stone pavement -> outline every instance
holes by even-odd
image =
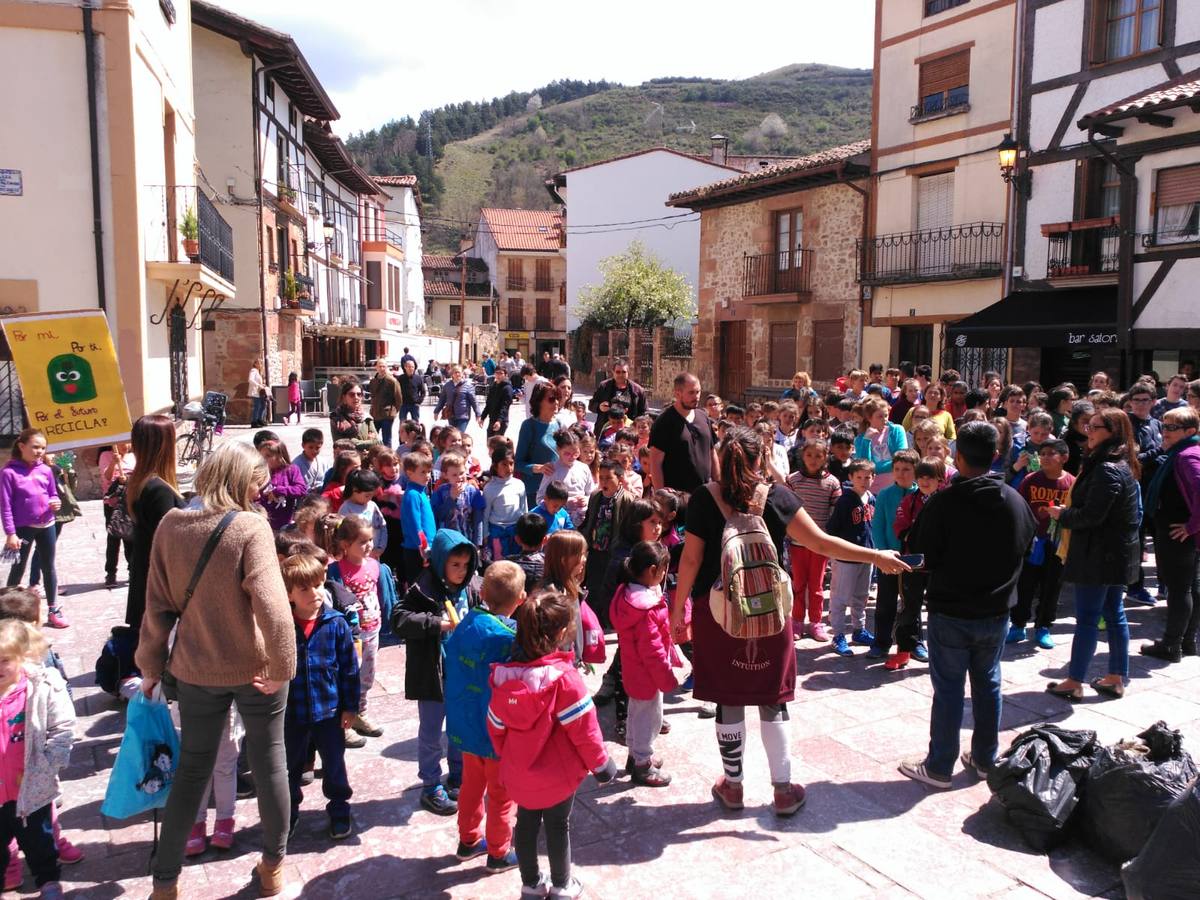
[[[790,705],[795,779],[808,785],[808,806],[791,819],[777,819],[770,810],[771,790],[755,723],[747,739],[746,809],[738,815],[721,813],[708,790],[721,771],[711,720],[699,720],[690,695],[669,696],[665,709],[673,730],[656,743],[675,781],[665,790],[633,787],[625,776],[605,787],[587,778],[580,790],[572,822],[575,870],[591,897],[625,900],[664,894],[682,897],[793,897],[802,886],[824,898],[1054,898],[1123,896],[1118,870],[1076,842],[1045,856],[1027,850],[982,785],[960,771],[950,792],[935,793],[897,774],[898,761],[923,754],[927,739],[930,688],[924,665],[889,674],[879,661],[837,658],[824,646],[805,639],[797,644],[800,677],[796,702]],[[343,843],[328,840],[319,781],[306,790],[304,812],[288,858],[289,898],[517,897],[520,886],[516,872],[488,876],[480,860],[457,863],[455,820],[436,817],[418,807],[415,705],[403,699],[404,650],[388,642],[382,650],[371,715],[386,731],[364,749],[347,751],[356,833]],[[100,504],[88,502],[83,517],[64,529],[58,574],[73,628],[50,635],[71,673],[79,719],[72,763],[63,774],[62,826],[88,859],[63,871],[69,896],[85,898],[146,897],[150,890],[148,868],[153,827],[148,816],[125,821],[107,820],[98,813],[124,724],[122,705],[93,686],[93,664],[110,625],[122,619],[125,580],[112,592],[102,587],[104,531]],[[1095,729],[1106,743],[1131,735],[1160,718],[1185,732],[1185,746],[1200,755],[1200,658],[1172,666],[1136,656],[1136,645],[1159,634],[1166,611],[1161,607],[1130,611],[1135,650],[1128,693],[1122,701],[1103,701],[1093,694],[1075,707],[1043,693],[1045,682],[1065,675],[1072,621],[1064,617],[1055,631],[1059,647],[1046,653],[1023,643],[1006,651],[1002,748],[1025,726],[1042,720]],[[245,897],[259,837],[255,800],[239,800],[237,843],[230,852],[209,852],[186,865],[180,884],[184,898]],[[627,752],[614,741],[611,705],[600,712],[612,755],[622,765]],[[298,427],[282,431],[298,449]],[[1099,653],[1091,675],[1103,673],[1104,652]],[[230,429],[228,439],[248,438],[247,429]]]

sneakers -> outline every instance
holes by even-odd
[[[1140,654],[1154,658],[1174,663],[1180,662],[1183,656],[1180,644],[1169,644],[1162,639],[1148,644],[1143,644],[1139,649]]]
[[[726,776],[721,776],[711,789],[712,795],[726,810],[736,811],[744,809],[743,792],[743,784],[730,781]]]
[[[671,777],[651,762],[644,766],[639,766],[635,764],[631,773],[633,782],[640,785],[654,788],[667,787],[671,782]]]
[[[551,886],[548,896],[554,898],[577,898],[581,896],[583,892],[583,884],[574,876],[570,876],[567,884],[561,887],[555,886]]]
[[[104,584],[106,588],[111,588],[116,586],[117,582],[117,578],[115,573],[106,573]]]
[[[340,840],[349,837],[353,831],[352,820],[348,814],[344,816],[330,816],[329,833],[332,840]]]
[[[235,820],[231,818],[217,819],[214,824],[214,828],[210,843],[210,848],[225,850],[232,848],[234,841]]]
[[[866,658],[871,659],[881,659],[888,656],[888,650],[873,644],[868,650],[866,654]]]
[[[357,733],[352,729],[346,729],[344,732],[344,746],[347,748],[363,748],[366,744],[366,739]]]
[[[473,844],[467,844],[461,841],[459,843],[455,853],[457,859],[464,861],[483,855],[487,853],[487,846],[486,839],[481,839]]]
[[[874,634],[864,627],[854,631],[852,637],[855,644],[860,645],[869,646],[874,644],[875,640]]]
[[[885,663],[885,668],[889,670],[894,671],[905,668],[908,664],[911,657],[910,653],[902,651],[898,651],[890,655]]]
[[[1050,650],[1055,648],[1055,643],[1051,635],[1050,629],[1045,627],[1038,627],[1035,632],[1035,643],[1038,648],[1046,650]]]
[[[379,737],[383,735],[383,730],[377,726],[362,714],[356,716],[350,727],[360,735],[367,737]]]
[[[457,813],[457,803],[449,797],[444,787],[440,784],[431,789],[425,790],[421,796],[420,803],[423,808],[437,815],[444,816],[451,816]]]
[[[926,663],[929,661],[929,654],[926,645],[922,642],[918,641],[912,653],[912,657],[919,662]]]
[[[625,773],[632,775],[636,764],[631,754],[627,759],[624,769]],[[657,755],[653,755],[651,759],[651,765],[657,768],[661,768],[663,764],[663,759]]]
[[[453,800],[457,802],[462,782],[461,776],[456,776],[450,773],[442,784],[448,796]]]
[[[960,761],[966,770],[973,773],[981,780],[986,781],[988,776],[988,769],[980,765],[976,764],[970,751],[966,751],[960,755]]]
[[[521,897],[539,897],[543,898],[549,895],[550,886],[549,877],[539,872],[538,881],[535,885],[522,884]]]
[[[67,865],[73,865],[79,863],[85,858],[85,854],[65,837],[61,835],[56,839],[56,844],[59,854],[59,863]]]
[[[71,626],[60,608],[55,610],[50,610],[48,614],[46,623],[47,627],[58,629],[65,629]]]
[[[839,634],[833,638],[833,651],[838,655],[844,657],[852,657],[854,654],[853,650],[850,648],[845,635]]]
[[[1141,587],[1134,590],[1127,590],[1125,597],[1126,603],[1135,603],[1148,606],[1155,606],[1156,600],[1145,587]]]
[[[715,703],[707,701],[702,701],[698,713],[698,718],[705,719],[716,717],[717,712]]]
[[[1027,638],[1027,628],[1013,625],[1009,629],[1005,641],[1006,644],[1014,644],[1023,641]]]
[[[803,807],[806,801],[806,790],[802,785],[793,783],[774,787],[774,809],[777,816],[789,816],[794,814]]]
[[[301,773],[300,780],[300,786],[307,786],[313,784],[315,780],[315,771],[312,769],[308,769]]]
[[[197,822],[193,826],[189,834],[185,847],[185,857],[197,856],[203,854],[207,848],[207,837],[206,824],[201,822]]]
[[[518,860],[514,849],[510,849],[508,853],[503,856],[495,856],[489,855],[486,864],[486,870],[490,873],[503,872],[518,866]]]
[[[814,640],[820,642],[828,642],[831,638],[828,627],[822,623],[817,623],[812,625],[809,632],[809,636]]]
[[[952,786],[951,777],[938,775],[927,770],[924,761],[908,761],[900,763],[898,769],[901,774],[911,779],[940,790],[948,789]]]
[[[63,888],[59,882],[55,881],[42,884],[40,891],[39,896],[43,900],[62,900],[65,896]]]

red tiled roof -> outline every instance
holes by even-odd
[[[820,151],[810,155],[789,160],[687,191],[671,194],[667,202],[668,206],[687,206],[761,186],[820,171],[848,161],[855,157],[870,152],[870,140],[865,140]]]
[[[1077,123],[1081,129],[1095,123],[1123,119],[1189,104],[1200,95],[1200,70],[1193,71],[1139,92],[1084,116]]]
[[[557,212],[542,210],[483,208],[481,212],[481,226],[488,228],[500,251],[520,251],[549,252],[558,251],[562,245],[562,216]]]
[[[417,176],[409,174],[404,175],[376,175],[372,176],[377,183],[382,185],[400,187],[413,187],[417,185]]]
[[[436,280],[426,280],[424,283],[424,293],[426,297],[444,296],[449,297],[460,297],[460,290],[458,285],[451,282]]]
[[[450,255],[436,254],[422,254],[422,268],[437,269],[450,269],[457,268],[456,257]]]

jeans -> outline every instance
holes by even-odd
[[[1163,641],[1174,648],[1184,643],[1195,644],[1197,628],[1200,624],[1200,560],[1194,542],[1190,537],[1184,542],[1173,540],[1164,529],[1160,529],[1155,541],[1156,558],[1159,584],[1166,588],[1167,617]]]
[[[1017,604],[1010,612],[1011,625],[1024,629],[1032,617],[1036,627],[1049,629],[1056,620],[1061,585],[1062,563],[1052,547],[1047,547],[1045,561],[1040,565],[1034,565],[1026,558],[1017,586]],[[1038,601],[1036,617],[1033,616],[1033,602],[1036,594]]]
[[[419,723],[417,739],[418,759],[418,774],[425,789],[430,790],[442,784],[441,760],[442,756],[442,739],[445,717],[445,707],[443,701],[419,700],[418,705],[418,715]],[[461,781],[463,769],[463,761],[462,752],[451,742],[446,751],[450,780]]]
[[[1109,650],[1108,673],[1128,677],[1129,630],[1123,605],[1124,585],[1075,584],[1076,624],[1068,672],[1070,679],[1082,682],[1086,680],[1089,665],[1097,647],[1099,617],[1104,616]]]
[[[285,685],[272,695],[264,695],[250,684],[231,687],[194,685],[179,680],[180,752],[178,769],[162,817],[161,837],[151,867],[156,884],[174,884],[182,867],[185,844],[212,775],[231,705],[236,702],[246,730],[245,747],[255,781],[259,814],[262,825],[263,857],[270,862],[282,861],[286,852],[289,803],[284,735],[284,720],[289,686]]]
[[[460,432],[464,434],[466,433],[470,423],[470,418],[449,418],[449,424]]]
[[[345,740],[339,717],[334,717],[310,724],[286,722],[284,728],[284,740],[287,763],[287,773],[292,819],[298,817],[302,798],[301,777],[307,767],[310,749],[314,743],[322,764],[322,789],[328,801],[326,809],[331,821],[346,821],[350,815],[349,799],[352,795],[345,763]]]
[[[392,438],[392,434],[396,419],[393,417],[382,416],[375,420],[379,435],[379,440],[389,448],[393,448]]]
[[[878,579],[875,618],[875,634],[874,647],[885,652],[889,651],[893,643],[898,610],[898,602],[900,587],[900,576],[878,572]]]
[[[16,801],[11,801],[0,806],[0,871],[7,867],[10,857],[10,842],[14,837],[30,868],[38,888],[48,883],[59,881],[61,868],[59,862],[59,855],[53,831],[53,802],[22,818],[16,815]]]
[[[120,550],[123,545],[127,568],[130,560],[130,543],[108,533],[106,546],[105,569],[106,574],[115,578],[117,571]],[[114,508],[106,504],[102,506],[106,528],[113,514]]]
[[[628,698],[627,735],[627,747],[636,765],[643,766],[648,765],[652,760],[654,742],[660,732],[663,720],[663,694],[657,691],[653,699],[647,700]]]
[[[481,757],[471,753],[463,753],[463,767],[462,782],[458,797],[458,823],[460,842],[471,846],[486,836],[488,855],[499,859],[505,857],[511,848],[516,804],[509,797],[499,778],[499,760]],[[486,797],[486,832],[479,827],[484,823],[485,793]]]
[[[408,419],[419,421],[420,417],[420,404],[402,404],[399,409],[399,419],[402,421]]]
[[[538,837],[541,826],[545,825],[547,853],[550,865],[551,883],[556,887],[566,887],[571,878],[570,817],[575,796],[574,794],[555,806],[544,809],[529,809],[518,806],[514,840],[522,883],[527,886],[536,886],[541,875],[538,854]]]
[[[267,412],[268,402],[266,397],[261,395],[253,398],[251,418],[251,426],[258,425],[265,422]]]
[[[26,526],[17,526],[16,533],[24,542],[20,550],[17,562],[12,565],[7,582],[8,586],[20,586],[29,557],[36,545],[37,551],[37,564],[44,577],[44,589],[49,611],[56,611],[60,608],[57,599],[57,578],[55,565],[57,530],[55,526],[38,527]]]
[[[933,690],[929,748],[925,763],[927,770],[935,775],[949,777],[953,771],[959,747],[959,734],[962,722],[965,682],[969,676],[974,723],[971,754],[976,765],[988,768],[995,762],[1002,705],[1001,686],[1001,661],[1009,618],[1007,614],[984,619],[964,619],[931,612],[928,628],[929,671]]]

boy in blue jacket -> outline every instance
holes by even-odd
[[[437,528],[427,488],[432,469],[432,459],[421,453],[409,453],[404,456],[402,463],[406,484],[401,504],[401,524],[403,536],[405,579],[407,584],[412,585],[417,581],[425,565],[425,554],[432,543]]]
[[[345,764],[344,729],[349,728],[359,709],[360,691],[358,664],[350,626],[344,616],[325,605],[325,566],[311,555],[298,554],[282,561],[281,568],[295,623],[298,668],[289,688],[284,724],[284,741],[291,801],[290,836],[298,824],[302,795],[301,782],[306,766],[310,745],[314,743],[323,763],[323,792],[328,801],[329,833],[334,840],[348,837],[352,831],[349,800],[352,795]]]
[[[526,597],[524,572],[514,562],[498,561],[487,568],[481,590],[483,605],[470,610],[445,643],[446,728],[449,742],[463,753],[463,774],[458,799],[458,824],[460,841],[455,855],[462,861],[487,853],[486,869],[500,872],[518,863],[511,843],[516,810],[499,778],[499,763],[485,724],[491,695],[490,680],[491,665],[510,661],[517,627],[511,616]],[[486,839],[483,832],[485,791],[487,796]]]
[[[437,527],[456,530],[468,537],[478,547],[484,542],[484,520],[487,503],[480,489],[469,483],[467,477],[466,461],[460,453],[449,451],[440,457],[442,484],[433,492],[431,503]]]
[[[920,460],[916,450],[904,449],[895,452],[891,458],[893,482],[878,493],[872,523],[872,539],[876,549],[891,549],[901,553],[901,542],[895,531],[894,525],[900,504],[904,497],[916,491],[916,467]],[[871,659],[884,658],[891,649],[899,599],[900,576],[887,574],[881,571],[877,575],[877,590],[875,620],[875,639],[866,655]]]
[[[834,634],[833,649],[839,656],[854,656],[853,650],[849,647],[845,632],[847,606],[851,612],[854,644],[871,645],[875,637],[866,627],[866,606],[871,578],[872,565],[834,560],[831,565],[830,626]],[[870,460],[854,459],[846,466],[847,480],[827,522],[827,533],[863,547],[874,548],[871,528],[875,510],[875,499],[869,490],[874,476],[874,465]]]

